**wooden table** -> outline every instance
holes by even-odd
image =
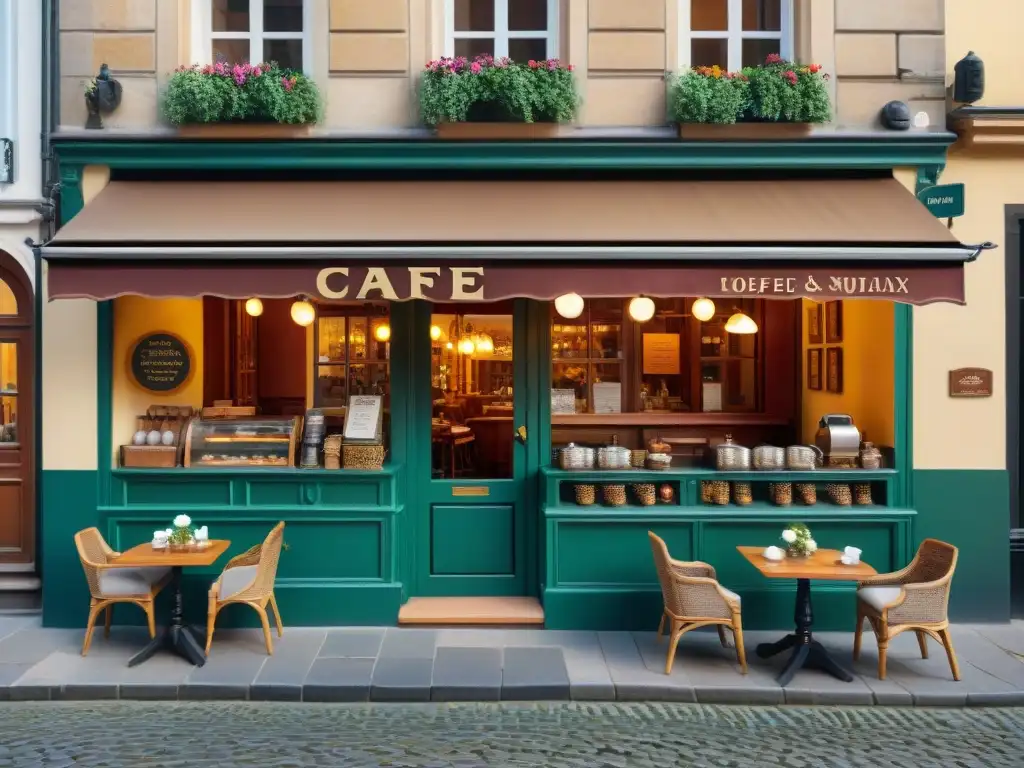
[[[853,676],[833,659],[822,645],[813,639],[811,628],[813,623],[810,580],[857,581],[876,574],[875,568],[862,561],[856,565],[843,565],[840,561],[841,551],[820,549],[807,558],[786,558],[780,561],[771,561],[764,557],[762,547],[738,546],[738,551],[767,578],[797,579],[797,589],[795,608],[795,632],[774,643],[759,644],[755,651],[760,658],[769,658],[792,648],[790,659],[777,679],[781,687],[788,685],[798,670],[805,667],[820,669],[845,682],[852,682]]]
[[[181,576],[183,567],[210,566],[230,547],[230,540],[210,540],[207,546],[201,549],[177,550],[153,548],[151,543],[140,544],[126,551],[111,561],[110,565],[114,567],[171,567],[173,599],[169,623],[162,634],[153,639],[147,646],[129,660],[128,666],[133,667],[147,660],[163,647],[200,667],[205,664],[206,658],[201,646],[192,634],[189,628],[183,624],[183,604],[181,588]]]

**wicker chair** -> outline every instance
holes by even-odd
[[[702,562],[682,562],[671,559],[665,542],[651,531],[648,531],[664,602],[663,612],[658,629],[659,638],[664,632],[666,617],[670,623],[670,633],[665,675],[671,672],[678,643],[684,633],[700,627],[716,625],[722,647],[728,647],[724,630],[728,626],[733,632],[738,660],[743,674],[748,672],[742,632],[740,596],[717,583],[714,567]]]
[[[146,615],[150,638],[156,637],[154,609],[154,598],[170,580],[171,569],[161,567],[117,567],[111,564],[112,559],[121,555],[110,548],[97,528],[91,527],[75,533],[74,540],[91,595],[89,613],[81,655],[86,656],[91,644],[96,621],[101,611],[105,611],[104,637],[109,637],[112,618],[112,608],[115,603],[130,603],[140,606]]]
[[[934,539],[926,539],[921,544],[916,555],[907,567],[894,573],[880,574],[863,581],[858,585],[857,600],[857,621],[852,658],[859,659],[864,619],[868,620],[878,642],[879,667],[878,672],[879,679],[885,680],[887,649],[890,641],[903,632],[913,630],[916,634],[922,658],[928,659],[926,640],[929,635],[944,646],[954,679],[960,681],[960,673],[949,632],[947,609],[950,588],[958,556],[957,547]]]
[[[263,542],[229,561],[219,578],[214,582],[209,591],[207,632],[205,652],[209,655],[217,615],[227,605],[237,603],[249,605],[256,611],[261,620],[268,655],[274,654],[266,607],[268,603],[273,610],[279,638],[284,634],[280,612],[275,599],[274,588],[278,563],[283,542],[284,522],[279,522]]]

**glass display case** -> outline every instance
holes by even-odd
[[[301,435],[302,416],[286,417],[257,417],[213,419],[194,419],[190,424],[186,434],[184,458],[184,467],[295,467],[297,445]]]

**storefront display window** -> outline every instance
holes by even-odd
[[[318,407],[344,407],[351,395],[381,395],[387,397],[390,390],[390,346],[391,330],[386,307],[359,308],[353,311],[324,305],[318,308],[316,328],[316,381],[314,405]]]

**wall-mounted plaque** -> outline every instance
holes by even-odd
[[[132,377],[140,386],[149,391],[165,394],[173,393],[183,387],[190,378],[192,370],[190,349],[184,340],[173,334],[165,332],[155,332],[142,337],[130,347],[128,364]]]
[[[949,397],[991,397],[993,393],[993,372],[988,369],[971,367],[953,370],[949,371]]]
[[[345,443],[354,444],[379,444],[382,440],[382,423],[383,409],[381,396],[367,395],[349,396],[344,422],[343,435]]]
[[[621,413],[621,384],[616,382],[604,382],[593,384],[594,413]]]
[[[680,335],[664,333],[643,333],[643,374],[676,375],[680,373]]]

